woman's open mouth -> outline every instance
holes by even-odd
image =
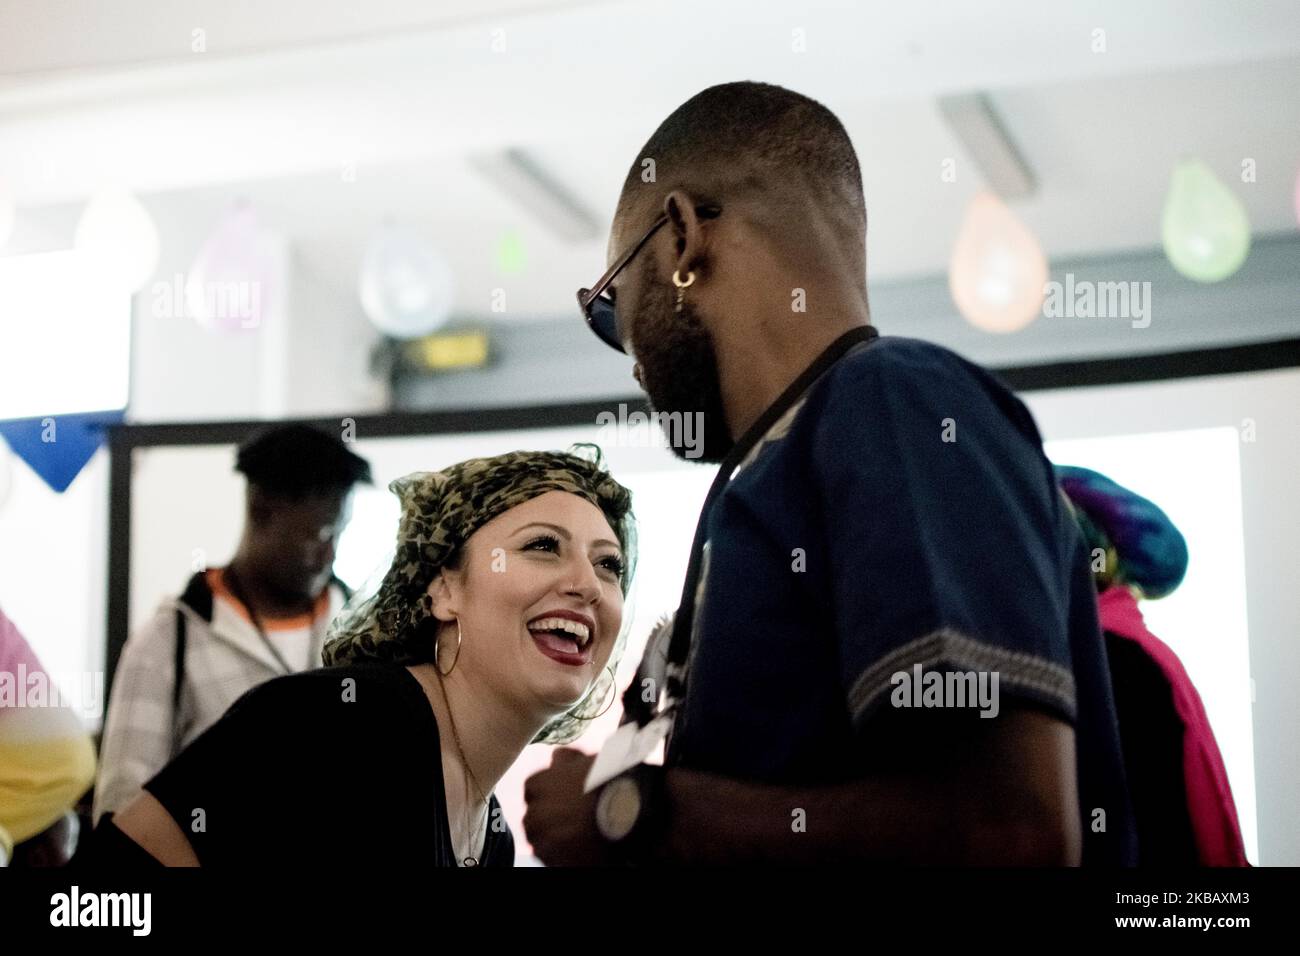
[[[527,626],[531,636],[540,652],[557,662],[570,666],[582,666],[592,661],[594,643],[590,626],[580,621],[548,614],[530,621]]]

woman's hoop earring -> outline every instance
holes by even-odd
[[[691,286],[695,280],[696,276],[693,270],[688,272],[687,278],[684,280],[680,279],[679,270],[674,270],[672,277],[672,281],[677,289],[676,298],[675,312],[680,313],[683,309],[685,289]]]
[[[440,634],[435,636],[434,647],[434,660],[435,668],[442,677],[449,676],[454,669],[458,660],[463,637],[461,623],[459,618],[457,618],[457,639],[455,655],[451,667],[445,672],[441,671],[439,650]]]

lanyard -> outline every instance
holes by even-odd
[[[232,564],[224,568],[224,577],[227,587],[231,593],[244,607],[248,613],[252,624],[262,642],[278,663],[285,674],[294,674],[294,670],[268,638],[252,605],[245,596]],[[314,660],[314,646],[318,641],[314,624],[310,629],[311,636],[308,642],[308,653],[307,668],[310,669]]]
[[[704,501],[695,533],[679,606],[674,618],[667,652],[666,691],[672,706],[684,699],[686,688],[686,662],[689,655],[696,596],[711,509],[730,482],[738,466],[764,437],[776,421],[789,410],[826,371],[848,352],[867,345],[879,336],[874,326],[858,326],[840,336],[774,401],[735,444],[724,459]],[[636,677],[623,695],[624,720],[634,719],[643,727],[654,717],[657,700],[645,701],[642,692],[642,668],[638,668]],[[655,651],[651,647],[646,656],[647,660]]]

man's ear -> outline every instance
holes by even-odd
[[[704,228],[704,221],[696,211],[698,200],[682,189],[673,189],[664,199],[664,212],[668,217],[674,240],[675,265],[683,280],[692,271],[699,273],[707,257],[707,238]]]
[[[459,615],[460,580],[444,567],[429,584],[427,591],[433,602],[434,617],[443,622],[455,621]]]

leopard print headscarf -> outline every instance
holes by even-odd
[[[576,494],[600,508],[619,540],[625,569],[620,585],[626,597],[635,569],[636,533],[630,492],[605,470],[599,448],[593,445],[575,445],[568,453],[521,451],[465,461],[436,472],[417,472],[393,481],[388,487],[400,498],[402,509],[393,561],[375,594],[344,610],[332,623],[322,657],[327,667],[370,661],[404,665],[433,661],[433,646],[419,625],[434,612],[427,588],[444,565],[479,527],[510,509],[544,493],[557,490]],[[620,629],[607,669],[574,707],[545,726],[534,742],[562,743],[574,739],[604,704],[626,640],[626,627]]]

